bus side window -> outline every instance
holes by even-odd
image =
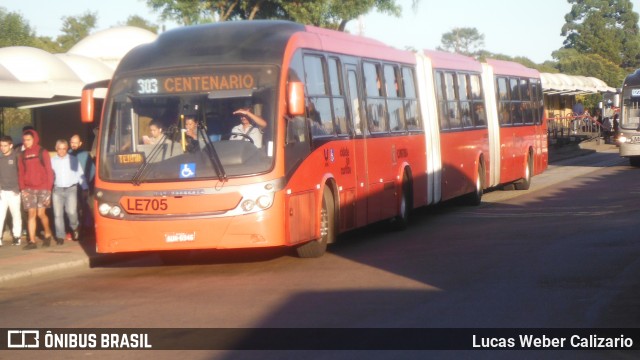
[[[407,130],[420,130],[422,126],[420,120],[416,95],[413,72],[411,68],[403,67],[402,70],[402,80],[404,100],[404,107],[406,122]]]
[[[358,92],[357,72],[353,69],[347,69],[347,76],[348,86],[352,112],[352,124],[355,135],[363,135],[362,126],[360,110],[360,104]]]
[[[319,136],[334,135],[335,131],[331,101],[331,98],[327,88],[325,80],[327,78],[323,64],[323,57],[315,55],[303,55],[307,94],[307,118],[311,121],[310,125],[312,137]]]
[[[346,116],[346,110],[344,94],[342,86],[342,80],[340,62],[336,57],[328,57],[328,66],[330,86],[333,106],[333,112],[336,130],[339,135],[348,135],[348,126]]]
[[[387,97],[387,104],[389,115],[389,126],[391,131],[403,131],[406,129],[405,122],[405,113],[403,105],[403,101],[401,98],[398,76],[399,71],[397,67],[392,65],[384,65],[384,75]]]
[[[496,89],[497,95],[498,111],[499,121],[501,126],[510,125],[511,123],[511,112],[509,91],[509,87],[506,78],[502,77],[498,77],[496,81],[497,83]]]
[[[372,133],[388,131],[386,102],[382,90],[382,82],[380,74],[380,65],[372,63],[366,62],[363,64],[365,88],[366,92],[366,106],[369,129]]]

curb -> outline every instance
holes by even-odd
[[[63,262],[56,264],[38,267],[28,270],[21,271],[15,272],[10,274],[0,275],[0,283],[7,281],[15,280],[38,275],[45,274],[52,271],[57,270],[68,269],[90,264],[89,258],[84,259]]]

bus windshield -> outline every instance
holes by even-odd
[[[620,127],[627,129],[638,129],[640,126],[640,99],[626,99],[623,104],[624,108],[623,114],[625,114],[621,120]]]
[[[114,79],[106,105],[101,144],[100,176],[103,180],[139,183],[159,181],[218,179],[268,172],[273,167],[274,150],[276,87],[278,69],[274,66],[226,66],[211,68],[195,68],[128,75]]]

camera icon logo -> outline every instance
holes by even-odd
[[[8,334],[7,343],[8,348],[39,348],[39,340],[40,334],[39,330],[8,330]]]

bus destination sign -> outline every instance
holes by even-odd
[[[136,85],[135,92],[140,95],[166,94],[194,92],[205,92],[231,90],[244,90],[253,89],[256,84],[254,76],[249,73],[236,73],[232,74],[196,75],[186,76],[150,77],[140,78],[136,80]]]

